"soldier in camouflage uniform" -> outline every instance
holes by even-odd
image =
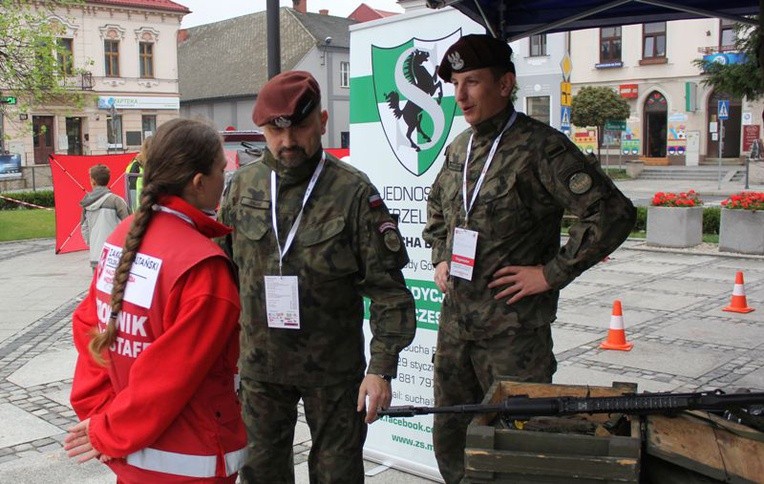
[[[235,229],[224,245],[238,268],[242,309],[240,370],[243,413],[249,437],[249,459],[239,473],[244,483],[294,483],[293,440],[298,401],[302,399],[312,439],[309,463],[310,483],[361,483],[364,479],[362,452],[367,424],[375,419],[377,409],[389,406],[391,399],[391,379],[396,376],[399,352],[412,341],[415,331],[414,302],[400,270],[409,260],[396,224],[366,175],[320,149],[328,114],[320,108],[320,90],[314,78],[308,72],[292,71],[275,76],[261,89],[253,114],[254,123],[263,127],[268,149],[258,161],[242,168],[234,175],[221,210],[222,221]],[[371,357],[367,368],[364,352],[364,297],[370,298]]]
[[[443,302],[435,357],[435,405],[449,405],[480,402],[495,378],[503,375],[519,381],[550,382],[556,369],[550,325],[555,318],[560,290],[619,246],[629,234],[637,215],[633,206],[595,162],[590,161],[565,136],[549,126],[515,111],[510,98],[516,81],[511,48],[504,42],[485,35],[465,36],[448,49],[438,70],[439,77],[454,84],[456,100],[471,128],[457,136],[446,150],[446,159],[432,187],[428,201],[428,220],[422,236],[432,245],[432,263],[436,267],[435,282],[446,295]],[[434,423],[434,449],[441,473],[448,484],[462,481],[464,474],[465,433],[470,417],[456,414],[437,414]],[[560,248],[561,219],[565,210],[579,217],[566,244]],[[471,277],[454,268],[469,266],[469,258],[474,260]],[[476,237],[476,247],[470,248],[469,235]]]

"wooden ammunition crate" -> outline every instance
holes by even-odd
[[[496,414],[484,414],[475,416],[468,427],[465,454],[465,473],[472,483],[496,482],[517,484],[526,483],[635,483],[639,481],[641,441],[638,420],[633,418],[629,423],[627,436],[608,436],[602,437],[572,433],[554,433],[500,428],[493,424]],[[487,404],[496,404],[513,395],[527,395],[531,397],[554,397],[559,396],[590,397],[614,396],[626,393],[636,393],[636,383],[615,383],[610,387],[523,383],[506,380],[498,380],[491,386],[482,403]],[[588,421],[604,422],[610,419],[607,414],[585,416]]]
[[[647,417],[646,450],[644,473],[650,482],[671,484],[678,483],[764,483],[764,434],[752,428],[723,419],[715,415],[700,411],[685,411],[673,417],[652,414]]]

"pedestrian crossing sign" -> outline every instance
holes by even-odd
[[[729,118],[729,100],[719,100],[718,103],[718,118],[721,120],[725,120]]]
[[[570,129],[571,121],[571,107],[567,106],[561,106],[561,129]]]

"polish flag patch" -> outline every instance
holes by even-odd
[[[375,194],[369,197],[369,205],[371,208],[375,208],[379,207],[383,205],[383,202],[379,194]]]

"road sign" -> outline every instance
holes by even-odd
[[[626,120],[620,120],[618,121],[606,121],[604,127],[605,130],[612,131],[626,131]]]
[[[561,106],[571,106],[572,102],[572,87],[570,82],[560,82],[561,98]]]
[[[562,59],[560,63],[563,79],[564,81],[568,82],[570,79],[570,75],[572,71],[572,62],[570,57],[568,53],[566,52]]]
[[[17,98],[13,96],[0,96],[0,104],[8,104],[13,105],[17,104]]]
[[[571,108],[568,106],[561,106],[561,129],[570,129],[571,123]]]
[[[729,118],[730,100],[718,100],[718,118],[721,120],[725,120]]]

